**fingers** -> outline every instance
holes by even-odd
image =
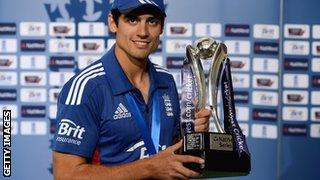
[[[202,158],[194,156],[188,155],[174,155],[175,160],[176,160],[182,163],[194,163],[203,164],[204,162],[204,160]]]
[[[180,174],[181,176],[186,178],[187,180],[188,178],[189,177],[196,177],[200,176],[200,173],[193,171],[187,168],[182,165],[180,165],[177,170]]]
[[[195,127],[194,128],[196,132],[205,132],[209,130],[209,118],[211,114],[211,110],[207,109],[201,109],[200,111],[195,114],[196,119],[195,119],[194,123]]]
[[[176,171],[178,172],[185,177],[198,177],[200,174],[197,172],[189,169],[183,166],[183,163],[196,163],[203,164],[204,162],[204,160],[200,158],[195,156],[185,155],[174,155],[174,160],[172,161],[180,162],[176,164]]]
[[[209,123],[208,122],[205,124],[197,125],[196,124],[194,128],[195,132],[208,132],[209,130]]]
[[[198,112],[195,114],[195,118],[210,117],[211,113],[211,110],[203,108],[204,109],[202,109]]]
[[[200,119],[195,119],[194,124],[195,122],[194,126],[195,132],[207,132],[209,129],[209,118],[198,118]]]
[[[166,149],[167,151],[171,151],[173,153],[181,148],[183,143],[183,140],[180,140],[179,142],[171,146]]]

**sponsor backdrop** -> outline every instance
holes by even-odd
[[[317,9],[320,5],[318,0],[258,0],[168,0],[166,4],[168,17],[158,50],[151,56],[151,60],[168,68],[174,76],[179,90],[181,86],[180,71],[187,44],[193,44],[199,37],[211,36],[227,45],[232,63],[233,83],[234,83],[237,118],[246,136],[252,156],[252,173],[246,177],[228,178],[231,179],[318,179],[317,171],[320,157],[320,15]],[[36,0],[23,1],[13,0],[8,1],[0,0],[0,99],[1,119],[3,109],[10,109],[12,113],[12,179],[52,179],[52,161],[50,147],[50,141],[56,128],[55,120],[57,95],[64,83],[77,72],[101,56],[114,42],[114,36],[109,34],[105,21],[112,0]]]

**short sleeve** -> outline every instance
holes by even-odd
[[[92,94],[97,93],[92,90],[86,88],[83,94],[81,103],[77,104],[67,104],[66,101],[70,92],[70,84],[66,84],[62,90],[59,96],[58,104],[57,119],[56,129],[52,144],[52,149],[55,151],[77,155],[88,158],[91,158],[97,145],[99,137],[99,116],[97,110],[98,109],[97,104],[93,98]],[[93,86],[88,86],[91,88]]]

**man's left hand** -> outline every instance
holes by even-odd
[[[195,132],[207,132],[209,129],[209,119],[211,115],[211,110],[207,109],[201,109],[200,111],[195,114],[195,119],[196,117],[194,124],[195,122],[194,126]]]

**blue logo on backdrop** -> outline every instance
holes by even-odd
[[[0,23],[0,35],[15,35],[16,33],[16,24],[14,23]]]
[[[254,53],[257,54],[261,54],[274,55],[278,55],[279,48],[279,44],[275,42],[254,42]]]
[[[277,115],[277,110],[275,109],[267,109],[253,108],[252,112],[252,116],[253,120],[271,121],[276,121],[277,119],[278,113]]]
[[[64,69],[73,69],[75,66],[75,62],[74,57],[70,56],[54,56],[50,57],[50,59],[49,66],[51,71],[58,71]]]
[[[225,35],[228,36],[232,36],[236,37],[234,36],[243,37],[249,37],[250,33],[250,27],[249,25],[235,24],[227,24],[225,27]]]
[[[24,117],[45,117],[46,115],[46,106],[22,106],[21,109],[21,116]]]
[[[15,89],[0,89],[0,100],[3,101],[16,101],[17,99],[17,90]]]
[[[73,1],[67,0],[59,0],[57,1],[52,1],[49,3],[45,3],[45,7],[48,15],[50,19],[50,21],[55,22],[62,22],[71,21],[75,22],[88,21],[92,22],[95,21],[107,22],[107,13],[108,13],[111,6],[111,2],[114,0],[71,0]],[[76,7],[78,8],[73,8]]]
[[[284,69],[290,71],[308,71],[308,59],[304,58],[285,58],[284,61]]]
[[[307,125],[303,124],[283,124],[283,135],[294,136],[306,136],[307,134]]]
[[[183,65],[184,57],[167,57],[167,68],[170,69],[181,69]]]
[[[21,40],[20,44],[21,48],[21,51],[30,52],[32,51],[41,52],[46,50],[46,44],[45,40]]]
[[[234,97],[235,103],[242,103],[240,104],[248,103],[249,99],[249,92],[245,91],[234,91]]]

